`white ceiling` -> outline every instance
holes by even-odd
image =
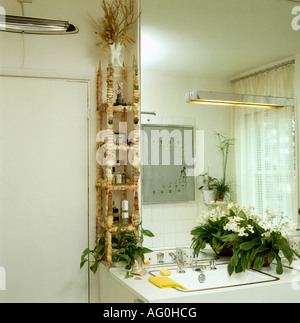
[[[300,6],[300,2],[286,0],[141,0],[142,18],[142,31],[141,35],[142,45],[142,68],[148,70],[161,70],[188,75],[212,77],[221,77],[230,78],[250,70],[300,53],[300,31],[293,30],[291,23],[296,16],[292,14],[292,7]]]

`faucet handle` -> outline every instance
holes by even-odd
[[[178,264],[178,271],[176,272],[181,273],[185,273],[184,268],[184,264],[179,262],[178,262],[177,266]]]
[[[209,268],[212,270],[216,270],[217,269],[216,266],[216,260],[214,259],[210,259],[209,262]]]
[[[160,252],[158,253],[157,254],[157,259],[159,263],[164,263],[164,253]]]

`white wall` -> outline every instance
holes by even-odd
[[[62,1],[58,0],[33,0],[32,4],[24,4],[25,16],[38,17],[67,20],[78,27],[80,31],[78,34],[57,36],[49,35],[38,36],[28,34],[24,36],[24,49],[23,46],[23,36],[20,34],[6,33],[2,32],[0,35],[1,47],[1,55],[0,66],[2,69],[30,70],[37,72],[54,72],[57,74],[94,73],[97,69],[100,52],[100,47],[95,46],[98,39],[94,32],[89,16],[100,15],[101,13],[100,2],[95,0],[66,0]],[[17,15],[21,15],[21,8],[20,3],[15,0],[1,0],[0,5],[5,8],[6,14]],[[24,54],[24,66],[23,63],[23,52]]]
[[[196,130],[204,130],[204,171],[207,171],[208,167],[211,175],[220,178],[222,174],[221,158],[218,154],[216,146],[218,142],[214,136],[215,132],[231,134],[231,108],[193,104],[189,104],[185,103],[185,94],[190,91],[199,89],[202,90],[228,92],[228,79],[210,79],[199,76],[198,78],[187,75],[178,75],[170,73],[142,70],[141,75],[141,111],[156,112],[157,117],[162,118],[164,124],[171,118],[181,120],[182,125],[185,118],[192,119],[196,126]],[[143,226],[153,231],[155,235],[154,239],[149,238],[145,240],[146,245],[153,248],[158,247],[170,247],[182,245],[190,245],[191,238],[190,233],[191,228],[197,223],[195,221],[201,208],[201,204],[197,203],[202,197],[200,192],[197,188],[199,187],[199,182],[197,177],[196,190],[196,202],[179,203],[172,204],[142,205]],[[228,168],[229,173],[232,171]]]
[[[73,232],[85,240],[84,249],[88,244],[88,220],[90,232],[89,236],[90,242],[90,247],[94,247],[95,225],[95,171],[96,167],[95,156],[96,119],[95,110],[95,79],[101,52],[100,47],[95,46],[98,40],[89,16],[98,17],[102,15],[101,3],[97,0],[37,0],[33,0],[32,4],[24,4],[25,16],[41,17],[66,20],[79,27],[79,33],[72,35],[61,35],[57,36],[49,35],[25,35],[0,32],[0,74],[4,75],[37,76],[59,78],[82,79],[88,82],[87,95],[83,109],[88,106],[91,111],[89,135],[91,139],[90,150],[90,187],[89,216],[86,211],[85,226],[70,223],[70,226],[74,225]],[[21,15],[21,6],[17,0],[1,0],[0,5],[5,8],[6,14]],[[38,239],[35,243],[40,246],[44,244],[44,255],[48,254],[49,260],[56,261],[57,254],[53,254],[53,246]],[[26,225],[29,231],[32,230],[32,223],[25,221],[24,228],[20,223],[16,223],[16,230],[22,229],[26,231]],[[81,250],[76,249],[78,263],[69,262],[67,266],[79,268]],[[97,284],[91,283],[91,299],[97,300],[98,294],[97,288],[92,288]],[[66,121],[73,125],[76,121],[76,117],[71,111]],[[33,98],[43,102],[44,96],[37,90]],[[64,239],[74,239],[74,236],[64,236],[59,245],[64,249]],[[35,230],[43,230],[43,223],[35,223]],[[88,272],[84,270],[84,278],[83,284],[87,284]],[[47,279],[47,272],[52,269],[43,268],[45,281]],[[57,294],[57,301],[63,301],[63,294]],[[41,257],[33,252],[32,257]],[[51,196],[47,207],[51,207]],[[96,275],[91,275],[92,280],[96,279]],[[58,93],[49,93],[55,97]],[[76,158],[70,154],[69,159]],[[68,250],[64,255],[68,258]],[[75,98],[77,89],[74,87]],[[86,133],[83,140],[87,141]],[[13,248],[16,241],[12,240]],[[14,91],[13,84],[10,91]],[[17,197],[14,203],[18,203]],[[69,297],[66,301],[72,301]],[[43,292],[47,294],[46,288]],[[86,293],[86,300],[89,298]]]

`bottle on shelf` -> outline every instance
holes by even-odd
[[[129,223],[129,215],[128,206],[128,202],[127,200],[123,200],[122,203],[122,215],[121,213],[122,219],[122,224],[124,225],[128,225]]]
[[[118,159],[116,169],[112,171],[114,171],[115,186],[116,185],[125,185],[126,183],[126,175],[124,169],[124,162],[121,164],[119,160]],[[121,167],[123,164],[123,169],[122,171]]]
[[[116,172],[115,167],[112,167],[113,183],[113,185],[115,185],[115,181],[116,177],[115,179]]]
[[[119,163],[123,168],[121,172],[122,174],[122,184],[125,185],[126,183],[126,179],[125,168],[125,164],[124,160],[120,160]]]
[[[118,225],[120,221],[119,220],[119,210],[114,204],[113,206],[113,223],[116,225]]]
[[[120,164],[118,160],[115,173],[115,185],[122,185],[123,183],[123,175],[120,168]]]

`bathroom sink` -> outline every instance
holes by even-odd
[[[196,271],[191,268],[185,268],[185,273],[178,273],[176,267],[169,268],[165,268],[171,271],[170,278],[177,283],[187,288],[186,290],[176,287],[177,290],[181,292],[189,292],[207,290],[230,287],[262,283],[275,281],[280,279],[279,278],[263,272],[255,270],[248,269],[244,272],[238,273],[239,274],[233,273],[230,277],[227,271],[227,264],[218,264],[215,270],[208,269],[200,271]],[[149,271],[149,274],[156,276],[161,276],[159,269],[155,270]],[[199,277],[199,275],[205,275],[205,277]]]

